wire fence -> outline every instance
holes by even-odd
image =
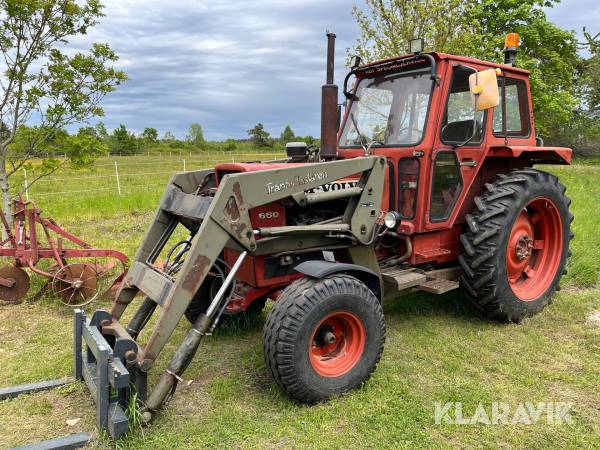
[[[27,199],[31,199],[46,204],[57,204],[79,202],[99,197],[124,197],[151,192],[159,195],[163,191],[168,181],[174,173],[193,171],[213,167],[218,164],[230,162],[235,163],[282,158],[283,154],[278,152],[237,153],[229,152],[208,152],[201,154],[179,154],[170,157],[155,154],[147,155],[125,156],[120,157],[115,155],[97,160],[92,167],[81,170],[65,169],[41,178],[30,184],[36,175],[28,174],[26,170],[22,171],[20,180],[13,184],[15,191],[23,191]]]

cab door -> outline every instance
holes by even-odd
[[[484,144],[485,134],[484,130],[487,117],[484,111],[475,112],[472,103],[469,87],[469,76],[474,72],[473,68],[457,64],[449,66],[448,76],[449,80],[444,111],[440,121],[431,161],[429,204],[427,210],[426,229],[448,228],[453,223],[459,208],[455,207],[460,204],[477,171],[476,168],[479,164],[483,155],[482,149]]]

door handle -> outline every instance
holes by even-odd
[[[476,167],[477,165],[477,161],[470,159],[467,159],[463,160],[458,164],[462,167]]]

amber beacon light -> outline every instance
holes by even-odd
[[[516,56],[520,43],[520,39],[518,33],[507,33],[505,40],[504,50],[505,58],[504,63],[515,67]]]

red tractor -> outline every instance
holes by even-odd
[[[370,376],[382,354],[385,336],[382,299],[417,290],[439,295],[462,286],[474,304],[490,318],[517,323],[543,309],[557,289],[569,255],[571,213],[564,186],[551,174],[531,167],[538,164],[570,164],[571,149],[544,146],[534,127],[528,72],[514,65],[519,36],[507,36],[504,64],[439,53],[422,53],[422,40],[412,41],[410,54],[362,66],[356,58],[344,83],[345,113],[340,122],[337,87],[333,83],[334,34],[328,34],[327,84],[323,86],[321,148],[313,150],[302,143],[289,144],[286,158],[272,161],[220,164],[214,169],[176,174],[168,185],[154,220],[122,284],[111,312],[97,311],[90,322],[80,311],[76,316],[76,375],[93,385],[99,407],[99,423],[118,435],[114,410],[127,404],[133,382],[147,418],[171,395],[204,336],[211,333],[223,315],[260,313],[267,299],[275,299],[264,328],[265,362],[278,384],[300,402],[317,402],[358,386]],[[147,395],[147,375],[184,314],[193,325],[152,392]],[[140,291],[145,295],[127,327],[118,320]],[[144,347],[136,340],[158,306],[161,312]],[[169,246],[174,230],[183,228],[190,237]],[[347,88],[351,76],[356,78],[353,88]],[[82,337],[88,351],[82,358]],[[114,390],[97,388],[109,383]]]

